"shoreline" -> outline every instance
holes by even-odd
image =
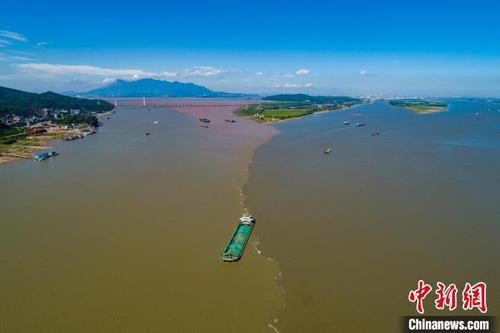
[[[405,109],[414,113],[418,115],[422,115],[436,113],[444,112],[448,110],[448,107],[440,108],[432,108],[432,107],[425,109],[416,109],[409,107],[402,107]]]
[[[400,108],[420,115],[427,114],[437,113],[446,111],[449,109],[449,105],[445,103],[437,102],[432,102],[421,100],[391,100],[388,104],[393,107]]]
[[[66,137],[73,135],[81,135],[84,131],[88,130],[92,127],[84,124],[80,124],[75,127],[77,128],[67,129],[63,129],[62,126],[57,125],[53,125],[48,129],[46,133],[39,135],[28,136],[15,143],[7,145],[0,145],[0,165],[6,163],[24,159],[28,160],[33,158],[33,154],[38,151],[52,148],[48,145],[53,141],[62,140]],[[96,114],[96,117],[108,116],[115,113],[116,109],[107,112]]]
[[[362,105],[369,104],[367,103],[359,103],[361,104],[357,104],[350,106],[342,106],[341,108],[328,110],[323,110],[311,113],[311,114],[304,115],[295,117],[291,117],[282,119],[272,120],[259,119],[259,118],[253,116],[249,116],[241,115],[237,113],[238,108],[234,110],[234,114],[239,117],[249,119],[259,124],[274,124],[281,123],[287,121],[301,119],[312,116],[316,114],[319,114],[333,112],[343,111]]]

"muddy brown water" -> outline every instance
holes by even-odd
[[[453,100],[449,112],[421,116],[377,103],[265,126],[238,117],[236,123],[225,123],[235,105],[219,101],[169,101],[157,100],[144,109],[138,100],[120,103],[119,112],[106,119],[98,134],[78,141],[52,143],[61,156],[37,164],[31,161],[17,161],[0,166],[0,332],[273,332],[273,327],[282,332],[399,332],[400,315],[415,315],[415,306],[407,301],[408,290],[416,288],[417,280],[455,282],[461,290],[465,282],[487,281],[489,314],[498,315],[500,270],[498,263],[500,224],[498,201],[500,197],[500,107],[484,103]],[[225,266],[218,257],[238,218],[247,207],[257,218],[257,225],[242,261]],[[209,128],[201,128],[198,117],[212,118]],[[431,296],[425,303],[426,313],[433,314]],[[333,147],[332,154],[322,154],[327,147]],[[367,123],[365,127],[352,126],[357,122]]]
[[[31,161],[17,161],[0,166],[1,201],[0,246],[0,332],[234,332],[269,332],[268,324],[282,304],[282,293],[276,285],[277,265],[258,254],[250,243],[243,260],[235,264],[222,264],[219,255],[244,210],[240,193],[247,176],[246,170],[254,148],[275,132],[243,118],[234,124],[225,123],[223,118],[231,108],[197,108],[192,112],[213,114],[213,128],[204,129],[190,111],[176,112],[169,109],[145,109],[128,105],[109,118],[102,117],[104,123],[98,134],[73,142],[54,142],[51,146],[61,154],[55,158],[38,163]]]

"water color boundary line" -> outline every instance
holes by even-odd
[[[279,262],[273,258],[265,256],[266,260],[271,262],[277,266],[277,274],[274,278],[274,283],[278,288],[281,294],[283,301],[280,308],[272,315],[272,322],[268,322],[268,327],[275,333],[282,333],[276,326],[279,321],[279,315],[283,312],[287,305],[286,296],[286,291],[281,282],[283,274],[280,268]],[[245,174],[243,182],[239,189],[240,197],[240,201],[242,205],[244,213],[248,214],[249,212],[247,203],[248,197],[245,193],[244,189],[250,180],[251,178],[250,168],[254,161],[254,156],[258,148],[269,142],[273,138],[281,133],[278,129],[273,135],[257,145],[253,150],[248,163],[245,169]],[[262,256],[262,251],[259,247],[260,243],[259,233],[254,231],[250,241],[256,253],[260,256]],[[261,126],[269,126],[269,124],[262,123]]]

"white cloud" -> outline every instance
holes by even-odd
[[[25,73],[32,73],[50,75],[69,75],[73,74],[95,76],[99,76],[104,77],[102,83],[107,83],[110,78],[114,79],[119,78],[132,80],[136,80],[142,78],[151,78],[167,80],[177,79],[182,80],[210,78],[222,78],[227,75],[236,75],[242,72],[238,70],[224,70],[209,66],[196,66],[177,71],[150,72],[139,69],[116,69],[100,67],[88,65],[69,65],[41,63],[22,63],[13,65],[21,71]]]
[[[53,42],[47,41],[39,41],[41,42],[37,42],[36,45],[37,47],[41,47],[46,46],[52,43]]]
[[[0,47],[4,47],[9,45],[12,43],[9,41],[4,39],[0,39]]]
[[[115,78],[106,78],[102,80],[101,83],[101,84],[106,85],[116,82],[118,80]]]
[[[207,66],[199,66],[197,67],[187,68],[182,72],[182,76],[185,77],[211,77],[220,75],[223,71],[219,69],[213,67]]]
[[[16,67],[25,72],[41,72],[51,74],[79,74],[101,76],[112,76],[127,77],[152,76],[155,74],[136,69],[114,69],[85,65],[65,65],[59,64],[37,63],[26,63],[22,64],[17,64]]]
[[[10,75],[0,75],[0,80],[3,81],[8,81],[14,79],[14,77]]]
[[[11,59],[15,61],[32,61],[33,59],[29,57],[23,56],[11,55],[10,58]]]
[[[27,41],[27,38],[23,35],[19,33],[5,30],[0,30],[0,36],[13,40],[25,42]]]
[[[155,77],[169,79],[180,79],[207,78],[221,78],[227,75],[236,75],[242,72],[238,70],[224,70],[209,66],[196,66],[194,67],[190,67],[183,70],[177,71],[165,71],[158,73],[160,74],[152,75]]]
[[[375,77],[380,76],[378,75],[380,74],[369,71],[365,70],[360,70],[360,75],[361,75],[368,78],[369,77]]]
[[[301,86],[300,84],[296,84],[286,83],[281,87],[288,88],[300,88]]]
[[[258,76],[263,76],[264,74],[264,72],[260,71],[258,71],[254,74]]]
[[[309,69],[304,69],[306,68],[297,70],[295,74],[298,75],[307,75],[311,72],[310,71]]]
[[[179,77],[179,73],[171,71],[164,71],[159,74],[160,76],[161,77],[169,79],[174,79]]]
[[[274,88],[285,88],[292,89],[305,88],[309,88],[314,87],[316,86],[312,83],[299,84],[297,83],[285,83],[283,84],[276,84],[275,83]]]

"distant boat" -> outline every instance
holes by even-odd
[[[86,136],[96,134],[96,131],[92,129],[87,130],[83,131],[80,133],[84,136]]]
[[[377,132],[369,134],[372,136],[376,136],[380,135],[380,132]]]
[[[152,122],[155,124],[156,124],[160,123],[157,121]]]
[[[328,154],[332,152],[334,150],[331,148],[329,148],[325,150],[324,153],[324,154]]]
[[[146,132],[145,135],[148,136],[151,134],[148,132]]]
[[[54,151],[50,151],[52,152],[46,152],[40,153],[35,155],[34,160],[38,162],[41,161],[45,160],[47,159],[58,155],[58,153]]]
[[[356,126],[359,127],[366,126],[366,124],[364,123],[358,123],[360,122],[356,123]]]
[[[478,116],[481,114],[478,112],[476,112],[475,115]]]
[[[346,125],[346,126],[350,124],[349,121],[344,121],[344,125]]]

